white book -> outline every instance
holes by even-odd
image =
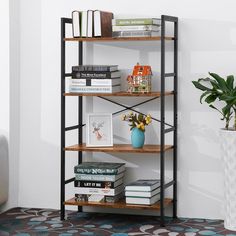
[[[120,78],[118,79],[72,79],[71,81],[71,85],[84,86],[109,86],[120,85],[121,81],[120,82]]]
[[[87,37],[93,37],[93,10],[88,10],[87,13]]]
[[[80,187],[75,187],[75,190],[76,194],[92,194],[108,196],[114,196],[120,193],[124,190],[124,188],[123,184],[113,189],[107,188],[96,188]]]
[[[120,90],[120,86],[112,86],[114,87],[110,86],[73,86],[71,85],[69,89],[69,92],[74,93],[110,93],[119,92]]]
[[[147,197],[149,198],[159,193],[160,193],[160,188],[156,188],[158,189],[154,189],[153,191],[125,191],[125,196],[132,197]]]
[[[82,21],[81,24],[81,36],[83,37],[87,37],[87,25],[88,21],[87,17],[88,19],[88,15],[87,11],[82,11],[82,15],[81,20]]]
[[[117,38],[122,37],[153,37],[158,36],[161,34],[157,31],[149,31],[147,30],[143,31],[139,30],[141,31],[113,31],[112,34],[113,37],[119,37]]]
[[[121,26],[113,25],[112,28],[113,31],[148,31],[146,30],[151,31],[158,31],[160,30],[160,26],[156,25],[133,25]]]
[[[138,180],[134,182],[127,184],[125,188],[126,191],[146,191],[148,192],[153,190],[159,187],[160,187],[160,180],[158,179],[141,179],[139,180]]]
[[[75,174],[75,180],[82,181],[109,181],[114,182],[118,180],[123,177],[125,172],[123,172],[117,175],[102,175],[86,174]]]
[[[155,203],[160,200],[160,194],[158,194],[150,198],[134,197],[126,197],[126,203],[129,204],[147,205],[151,205]]]
[[[104,195],[95,195],[93,194],[88,197],[88,202],[103,202],[105,197]]]
[[[72,25],[73,37],[81,37],[80,21],[80,12],[78,11],[73,11],[72,14]]]

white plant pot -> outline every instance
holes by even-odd
[[[236,231],[236,131],[222,130],[220,130],[220,135],[221,141],[220,139],[221,147],[221,155],[223,159],[224,167],[224,212],[225,216],[224,221],[224,227],[229,230],[233,230]]]

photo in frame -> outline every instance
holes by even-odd
[[[104,147],[113,146],[113,133],[112,118],[112,114],[110,113],[89,113],[88,115],[87,113],[86,133],[86,146],[91,147]]]

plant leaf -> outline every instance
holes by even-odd
[[[228,92],[228,88],[226,82],[223,78],[218,75],[219,74],[209,72],[210,75],[217,81],[219,85],[221,90],[226,92],[227,90]]]
[[[229,89],[232,90],[234,85],[234,76],[233,75],[229,75],[228,77],[227,75],[226,83]]]
[[[209,103],[207,104],[214,102],[217,98],[218,96],[214,94],[210,94],[210,95],[206,97],[205,102]]]
[[[207,87],[202,85],[202,84],[197,81],[192,81],[192,82],[196,88],[201,90],[204,91],[211,91],[211,89]]]

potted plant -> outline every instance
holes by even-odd
[[[214,109],[221,114],[221,119],[225,121],[225,126],[220,132],[221,153],[224,163],[224,183],[225,187],[224,191],[225,199],[224,203],[225,207],[225,214],[224,225],[226,229],[232,230],[236,230],[236,196],[235,192],[236,188],[236,126],[236,87],[234,84],[234,76],[232,75],[227,76],[226,79],[223,78],[217,74],[213,73],[209,73],[210,76],[206,78],[201,78],[196,81],[192,81],[193,85],[198,89],[202,91],[202,95],[200,97],[201,104],[203,100],[208,104],[210,108]],[[216,101],[221,101],[217,105],[222,105],[220,108],[215,105]],[[231,120],[233,124],[231,128],[230,126]]]
[[[144,134],[145,130],[145,126],[149,125],[150,124],[152,120],[150,115],[146,115],[148,116],[139,113],[138,115],[132,112],[128,113],[130,114],[124,114],[122,115],[122,119],[123,121],[127,121],[131,124],[128,125],[132,128],[129,129],[132,131],[131,136],[131,142],[133,147],[136,148],[142,148],[144,144],[145,140],[145,136]]]

